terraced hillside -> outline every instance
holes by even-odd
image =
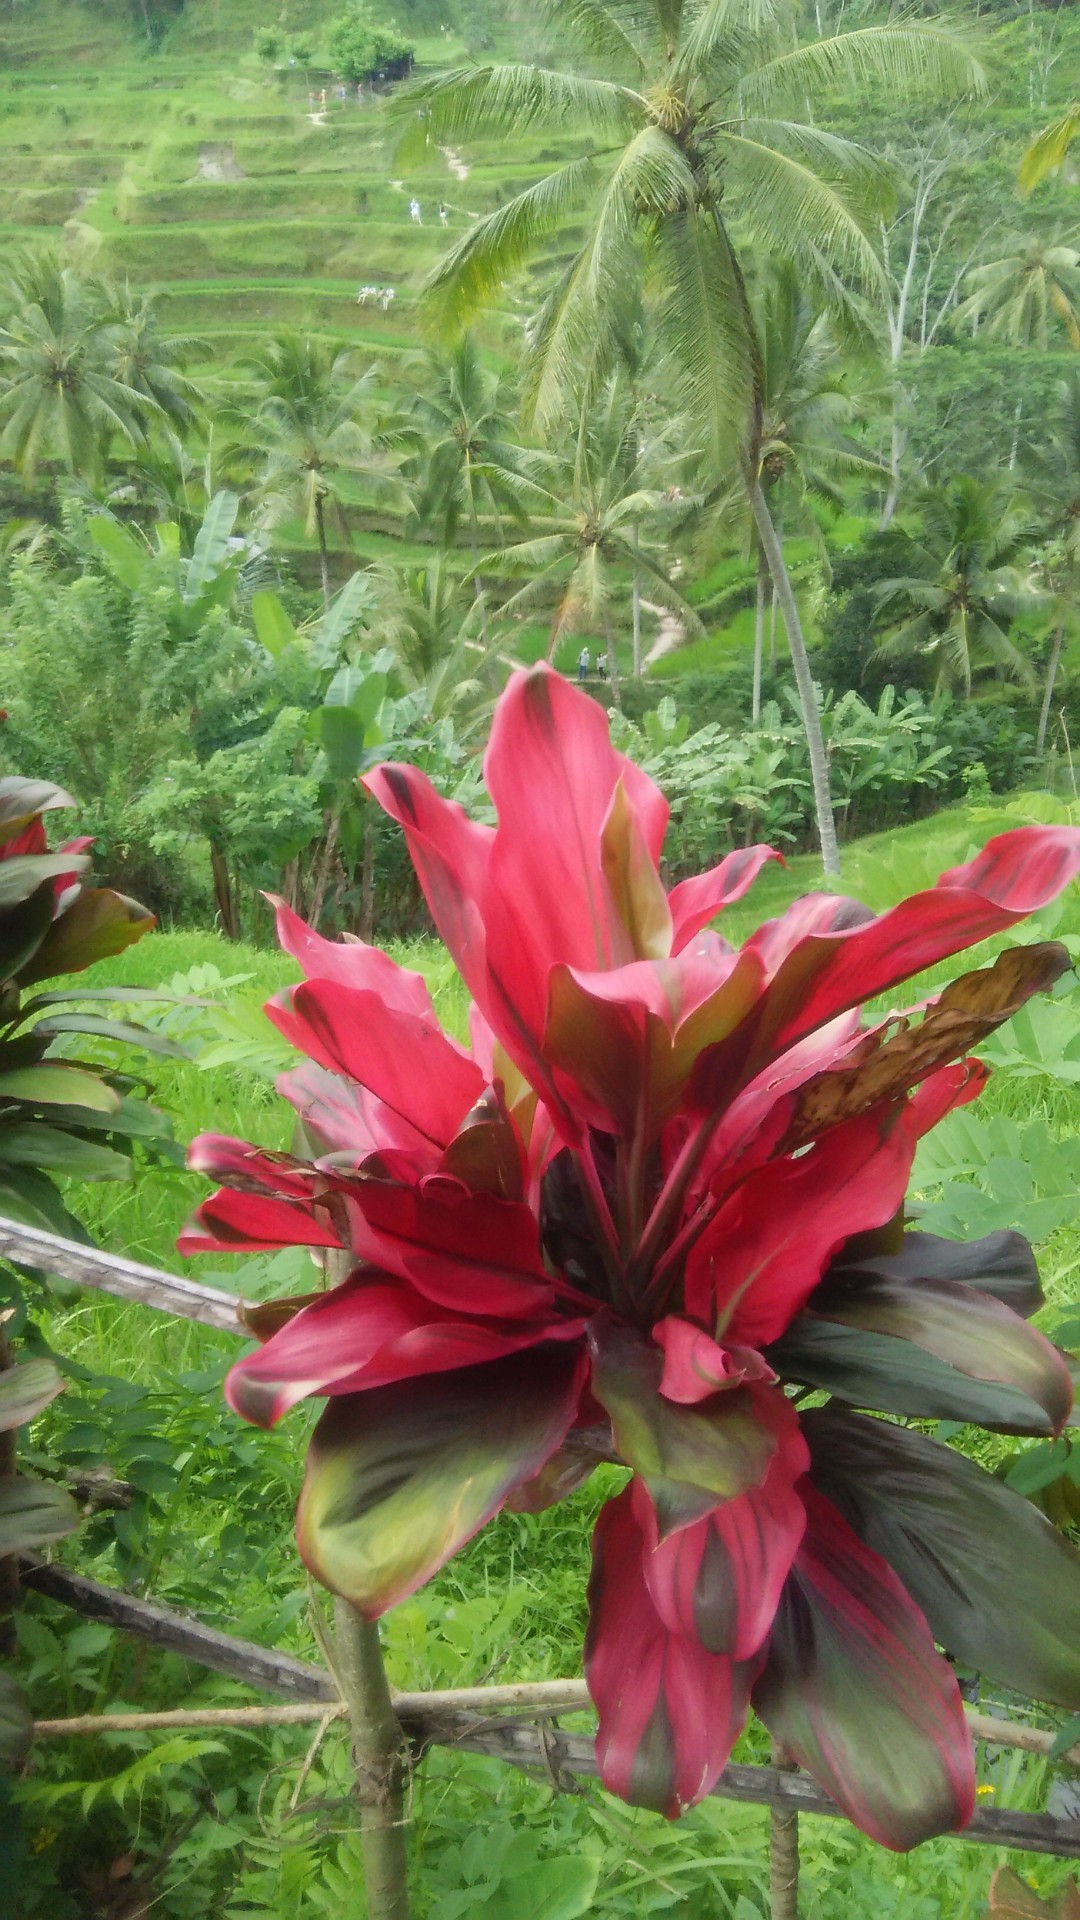
[[[6,0],[0,16],[0,248],[51,238],[78,264],[108,270],[160,291],[162,313],[171,329],[211,340],[214,362],[223,369],[267,327],[294,325],[368,344],[384,358],[416,344],[416,291],[446,238],[437,214],[444,203],[449,234],[492,204],[507,185],[543,169],[522,160],[510,167],[491,154],[435,153],[427,165],[398,178],[382,100],[338,100],[332,75],[322,70],[267,74],[250,50],[252,7],[229,6],[227,31],[214,25],[225,13],[216,0],[193,0],[160,51],[141,53],[123,10],[99,17],[78,0],[50,0],[33,8]],[[466,50],[448,34],[418,44],[422,64],[445,64]],[[304,7],[305,27],[335,9]],[[421,202],[422,225],[409,219],[412,196]],[[326,85],[326,111],[308,101]],[[357,303],[361,285],[382,290]]]

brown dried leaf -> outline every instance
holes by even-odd
[[[916,1026],[903,1021],[897,1030],[887,1025],[841,1067],[822,1072],[802,1088],[784,1144],[789,1151],[884,1101],[900,1098],[938,1068],[962,1056],[1023,1007],[1032,994],[1049,989],[1072,963],[1066,949],[1055,941],[1008,949],[989,967],[962,976],[949,985]]]

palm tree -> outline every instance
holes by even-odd
[[[403,500],[406,492],[397,477],[401,461],[401,435],[395,423],[388,422],[376,403],[376,368],[357,374],[353,353],[313,337],[286,333],[271,338],[247,368],[252,382],[252,407],[237,423],[242,437],[263,455],[256,486],[264,516],[271,525],[295,514],[302,515],[306,534],[317,537],[324,604],[329,605],[331,593],[326,517],[328,507],[335,510],[347,538],[345,507],[358,481]]]
[[[1042,566],[1052,603],[1051,650],[1047,668],[1036,741],[1036,751],[1043,752],[1053,694],[1066,630],[1076,625],[1076,611],[1080,582],[1080,374],[1074,373],[1059,386],[1059,407],[1051,416],[1046,437],[1030,454],[1031,468],[1028,484],[1035,513],[1048,542],[1042,553]]]
[[[956,310],[955,319],[961,323],[970,319],[974,332],[984,323],[986,332],[1021,348],[1047,349],[1053,320],[1061,324],[1072,347],[1080,347],[1080,252],[1063,242],[1047,243],[1038,235],[1017,239],[1006,254],[971,271],[967,278],[970,295]]]
[[[581,411],[576,439],[545,455],[533,456],[530,475],[520,483],[519,492],[540,527],[532,536],[485,558],[483,568],[512,575],[529,574],[528,583],[503,604],[502,615],[513,615],[538,602],[546,606],[555,601],[549,636],[549,659],[563,639],[573,634],[603,634],[613,693],[620,700],[612,604],[624,578],[646,576],[660,604],[674,613],[688,632],[703,633],[699,617],[673,585],[649,539],[653,530],[684,514],[686,506],[647,481],[656,478],[655,450],[621,375],[615,374],[589,408]]]
[[[831,317],[809,298],[798,273],[783,265],[769,276],[755,309],[761,382],[759,477],[772,520],[778,528],[794,520],[818,538],[817,522],[807,509],[813,501],[839,511],[845,501],[841,482],[854,479],[881,479],[886,471],[847,431],[866,415],[870,395],[859,390],[853,364],[841,351]],[[760,719],[767,567],[756,529],[750,539],[757,561],[752,719],[755,726]],[[745,488],[736,485],[721,504],[728,515],[746,500]],[[773,594],[774,642],[776,598]]]
[[[523,263],[559,239],[570,215],[586,210],[586,235],[559,273],[532,329],[527,404],[541,426],[557,420],[586,363],[614,363],[619,311],[645,285],[655,289],[657,337],[676,370],[681,408],[696,428],[713,483],[733,456],[741,460],[755,525],[784,610],[808,735],[823,856],[830,873],[838,865],[820,718],[793,594],[760,479],[760,371],[740,249],[794,260],[813,284],[836,272],[876,279],[881,271],[864,228],[882,202],[886,171],[865,149],[788,116],[792,106],[838,83],[855,84],[873,73],[897,87],[914,79],[965,88],[982,83],[979,68],[953,37],[933,24],[900,22],[793,46],[786,15],[755,0],[644,0],[632,9],[618,0],[549,0],[554,21],[583,48],[585,71],[556,71],[523,64],[458,70],[423,84],[412,94],[417,141],[437,145],[484,134],[513,139],[534,125],[580,133],[577,155],[467,230],[431,277],[448,319],[463,323]]]
[[[474,567],[479,557],[481,512],[500,524],[504,511],[519,519],[520,511],[511,478],[522,469],[502,379],[484,366],[472,335],[466,331],[447,353],[429,349],[423,364],[428,386],[416,396],[415,412],[423,433],[421,459],[427,478],[415,506],[421,525],[440,517],[445,547],[454,546],[462,518],[467,522]]]
[[[496,691],[485,668],[493,661],[510,670],[517,663],[483,638],[482,610],[460,576],[451,572],[444,555],[422,568],[399,568],[383,563],[372,568],[373,606],[367,623],[372,642],[394,654],[398,679],[408,693],[418,696],[426,719],[452,718],[459,733],[470,734],[490,713]]]
[[[1072,347],[1080,347],[1080,252],[1065,243],[1046,244],[1040,236],[1029,236],[1015,242],[1008,253],[972,271],[967,278],[972,291],[955,313],[957,322],[971,321],[973,335],[984,322],[986,332],[1022,349],[1047,350],[1053,320],[1063,328]],[[1023,392],[1017,396],[1009,469],[1016,467],[1023,407]]]
[[[1008,633],[1014,619],[1045,610],[1046,598],[1033,584],[1024,560],[1031,524],[998,484],[963,474],[926,498],[923,540],[911,542],[912,573],[881,582],[876,591],[883,607],[898,601],[903,610],[875,651],[884,659],[925,659],[935,664],[937,688],[959,688],[969,697],[976,674],[988,670],[1030,688],[1035,684],[1031,667]]]
[[[201,387],[183,371],[187,361],[210,352],[207,343],[194,336],[163,336],[152,297],[136,291],[125,281],[107,291],[106,317],[115,330],[113,356],[114,367],[119,379],[143,398],[152,416],[166,420],[177,429],[187,429],[193,424],[204,397]]]
[[[10,274],[0,296],[4,311],[0,331],[0,454],[9,455],[30,478],[44,458],[56,459],[71,472],[89,475],[101,470],[109,442],[117,437],[131,447],[143,443],[146,414],[158,412],[156,402],[129,385],[118,362],[119,332],[102,289],[93,282],[82,281],[52,254],[26,257]]]

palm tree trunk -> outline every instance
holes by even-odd
[[[1017,463],[1020,428],[1022,417],[1023,400],[1021,396],[1017,401],[1014,416],[1014,426],[1008,468],[1010,472],[1014,471]]]
[[[757,569],[752,698],[752,724],[755,728],[760,726],[765,604],[767,575],[767,566],[763,548],[757,544]]]
[[[227,939],[238,940],[240,936],[239,919],[234,892],[225,856],[214,840],[210,839],[209,844],[214,897],[222,931]]]
[[[318,931],[327,888],[335,854],[340,827],[340,814],[332,810],[329,815],[307,923],[314,931]]]
[[[331,596],[328,549],[326,536],[324,510],[321,496],[316,495],[315,504],[315,513],[316,527],[319,546],[321,581],[325,609],[329,607]]]
[[[632,669],[634,678],[641,679],[643,670],[641,639],[641,597],[640,578],[636,565],[633,574],[632,597]],[[633,544],[636,551],[639,545],[639,528],[635,525],[633,531]]]
[[[817,828],[825,876],[832,878],[839,875],[840,866],[829,780],[828,763],[821,726],[820,711],[797,606],[780,541],[758,478],[754,475],[747,483],[754,520],[785,623],[808,746]]]
[[[1036,753],[1044,752],[1051,702],[1062,649],[1064,633],[1064,623],[1060,622],[1056,628],[1048,667],[1036,738]]]
[[[360,901],[360,937],[370,945],[374,937],[375,901],[375,827],[373,813],[373,803],[367,803],[364,809]]]
[[[879,518],[878,531],[882,532],[888,529],[895,514],[901,489],[901,472],[905,440],[900,421],[900,389],[894,386],[891,403],[892,410],[891,421],[889,470],[889,485]]]
[[[609,610],[605,608],[606,651],[612,695],[616,707],[621,713],[622,709],[621,689],[615,652],[615,643],[614,632]]]

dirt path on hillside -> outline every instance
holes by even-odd
[[[686,629],[680,618],[668,609],[643,599],[640,606],[658,617],[659,625],[657,636],[645,656],[645,665],[650,664],[677,650],[685,644],[687,639]]]
[[[438,150],[443,156],[450,171],[458,180],[463,182],[468,179],[470,171],[469,167],[454,148],[447,146],[441,146]]]

